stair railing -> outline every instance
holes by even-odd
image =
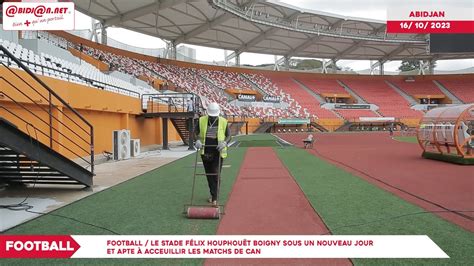
[[[192,112],[198,113],[201,109],[202,105],[200,97],[198,95],[191,93],[161,93],[159,94],[142,94],[141,98],[142,104],[142,109],[147,113],[165,113],[188,112],[188,101],[190,98],[193,102]],[[161,110],[159,105],[166,105],[166,111]]]
[[[47,145],[53,150],[66,157],[71,158],[77,158],[85,163],[85,167],[94,173],[94,130],[91,124],[52,89],[11,53],[2,45],[0,45],[0,54],[2,58],[7,58],[7,64],[2,60],[0,63],[10,75],[1,75],[0,78],[0,108],[6,111],[3,116],[8,119],[15,120],[15,125],[24,130],[33,138]],[[16,67],[25,72],[29,75],[24,78],[18,71],[11,69]],[[31,126],[35,132],[29,131]]]

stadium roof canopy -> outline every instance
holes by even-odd
[[[429,53],[428,36],[421,34],[386,34],[386,25],[384,21],[348,17],[317,11],[303,9],[276,1],[248,0],[113,0],[106,1],[91,0],[74,0],[76,9],[98,20],[105,26],[115,26],[157,37],[170,41],[176,45],[184,43],[224,49],[234,51],[233,55],[246,52],[281,55],[288,57],[311,57],[338,60],[342,59],[387,61],[409,59],[427,60],[473,58],[474,54],[442,54],[434,55]]]

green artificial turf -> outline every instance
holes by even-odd
[[[276,147],[280,146],[276,140],[255,140],[253,141],[241,141],[238,145],[238,147]]]
[[[299,184],[309,201],[324,221],[333,234],[350,235],[427,235],[449,255],[451,259],[353,259],[355,265],[417,265],[421,264],[440,265],[471,265],[474,261],[474,234],[431,213],[410,215],[396,218],[401,215],[423,212],[424,210],[368,182],[318,158],[304,150],[295,148],[276,149],[279,156]]]
[[[274,136],[270,134],[253,134],[249,135],[241,135],[233,137],[232,141],[233,140],[238,141],[249,141],[268,140],[274,140],[278,139]]]
[[[414,143],[418,143],[417,138],[416,136],[395,136],[394,139],[402,142]]]
[[[101,192],[97,193],[52,212],[54,214],[75,218],[83,222],[89,223],[110,229],[120,234],[135,235],[168,235],[187,234],[192,235],[215,234],[219,220],[198,220],[185,218],[183,214],[183,205],[189,203],[190,199],[195,154],[186,157],[149,172]],[[79,235],[87,234],[91,235],[112,234],[105,230],[51,215],[45,215],[9,230],[4,234]],[[230,148],[229,155],[223,164],[231,167],[224,167],[222,171],[221,203],[225,203],[235,180],[244,157],[246,148]],[[202,264],[203,259],[136,259],[130,260],[100,259],[76,259],[67,261],[68,264],[101,264],[108,265],[112,264],[135,265],[140,263],[145,265],[160,264]],[[208,192],[207,183],[204,176],[199,176],[196,185],[196,204],[207,204]],[[27,263],[47,265],[56,264],[66,264],[65,260],[9,260],[0,260],[0,265],[23,265]],[[202,166],[199,171],[204,172]]]
[[[279,142],[279,139],[274,136],[270,134],[255,134],[251,135],[246,135],[238,136],[233,138],[233,141],[237,141],[236,142],[235,146],[240,147],[279,147],[283,145],[283,144]]]

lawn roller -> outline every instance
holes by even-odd
[[[206,173],[197,173],[197,167],[200,150],[196,151],[196,155],[194,167],[194,171],[192,188],[191,199],[190,204],[184,206],[184,213],[188,219],[219,219],[222,213],[224,215],[224,205],[204,205],[194,204],[195,184],[197,176],[207,176]],[[219,202],[220,182],[221,181],[220,170],[216,173],[212,173],[208,174],[209,175],[217,176],[217,197],[216,201]],[[220,169],[221,169],[222,159],[219,155],[218,169]],[[207,145],[202,147],[218,147],[214,146]]]

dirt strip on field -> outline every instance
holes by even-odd
[[[297,184],[280,160],[272,148],[249,148],[230,196],[226,209],[226,213],[218,227],[217,234],[222,235],[316,235],[328,233],[327,228],[314,210]],[[266,265],[270,264],[291,265],[351,265],[351,261],[347,259],[207,259],[204,265]]]

